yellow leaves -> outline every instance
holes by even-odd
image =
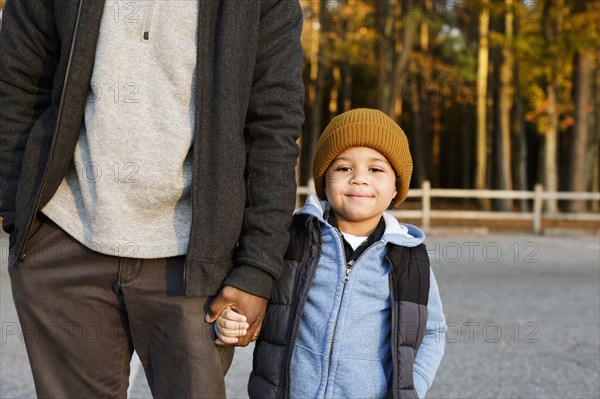
[[[572,116],[573,106],[570,102],[558,101],[551,101],[541,87],[537,86],[531,86],[527,92],[527,97],[526,97],[533,109],[525,114],[524,118],[526,122],[537,125],[537,130],[542,134],[548,131],[549,126],[552,122],[552,116],[555,112],[559,118],[558,128],[561,130],[566,130],[576,122]]]
[[[345,61],[355,64],[376,62],[376,57],[373,50],[378,37],[373,21],[374,15],[374,10],[371,4],[361,1],[342,2],[336,1],[301,1],[301,5],[304,11],[304,24],[302,36],[302,42],[305,54],[310,54],[314,60],[317,51],[319,61],[327,65],[341,61]]]

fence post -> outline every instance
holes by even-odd
[[[533,217],[533,230],[535,234],[542,234],[542,225],[543,193],[543,187],[541,183],[537,183],[534,190]]]
[[[428,232],[430,228],[430,221],[431,199],[431,183],[427,180],[422,181],[422,227],[424,231]]]
[[[314,193],[316,192],[314,179],[312,177],[308,180],[308,184],[307,185],[310,193]]]

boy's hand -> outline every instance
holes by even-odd
[[[246,322],[246,317],[234,311],[230,308],[226,308],[220,315],[216,321],[215,324],[218,336],[214,344],[221,346],[226,346],[229,344],[236,344],[238,341],[238,337],[242,337],[246,335],[249,326]]]
[[[205,320],[210,323],[215,322],[219,316],[226,308],[230,308],[236,312],[246,317],[246,321],[248,325],[247,333],[243,338],[238,340],[237,346],[246,346],[258,337],[265,314],[267,299],[246,292],[228,285],[222,287],[219,293],[212,301]]]

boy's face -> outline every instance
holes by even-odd
[[[392,167],[384,156],[377,151],[366,147],[352,147],[339,154],[330,165],[326,172],[325,191],[327,199],[331,206],[340,230],[350,234],[363,235],[368,235],[375,229],[383,213],[389,206],[396,194],[396,176]]]

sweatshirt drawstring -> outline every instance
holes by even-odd
[[[152,19],[153,9],[155,4],[155,0],[151,0],[148,5],[146,12],[144,24],[143,35],[143,39],[147,41],[148,39],[149,41],[149,35]]]

